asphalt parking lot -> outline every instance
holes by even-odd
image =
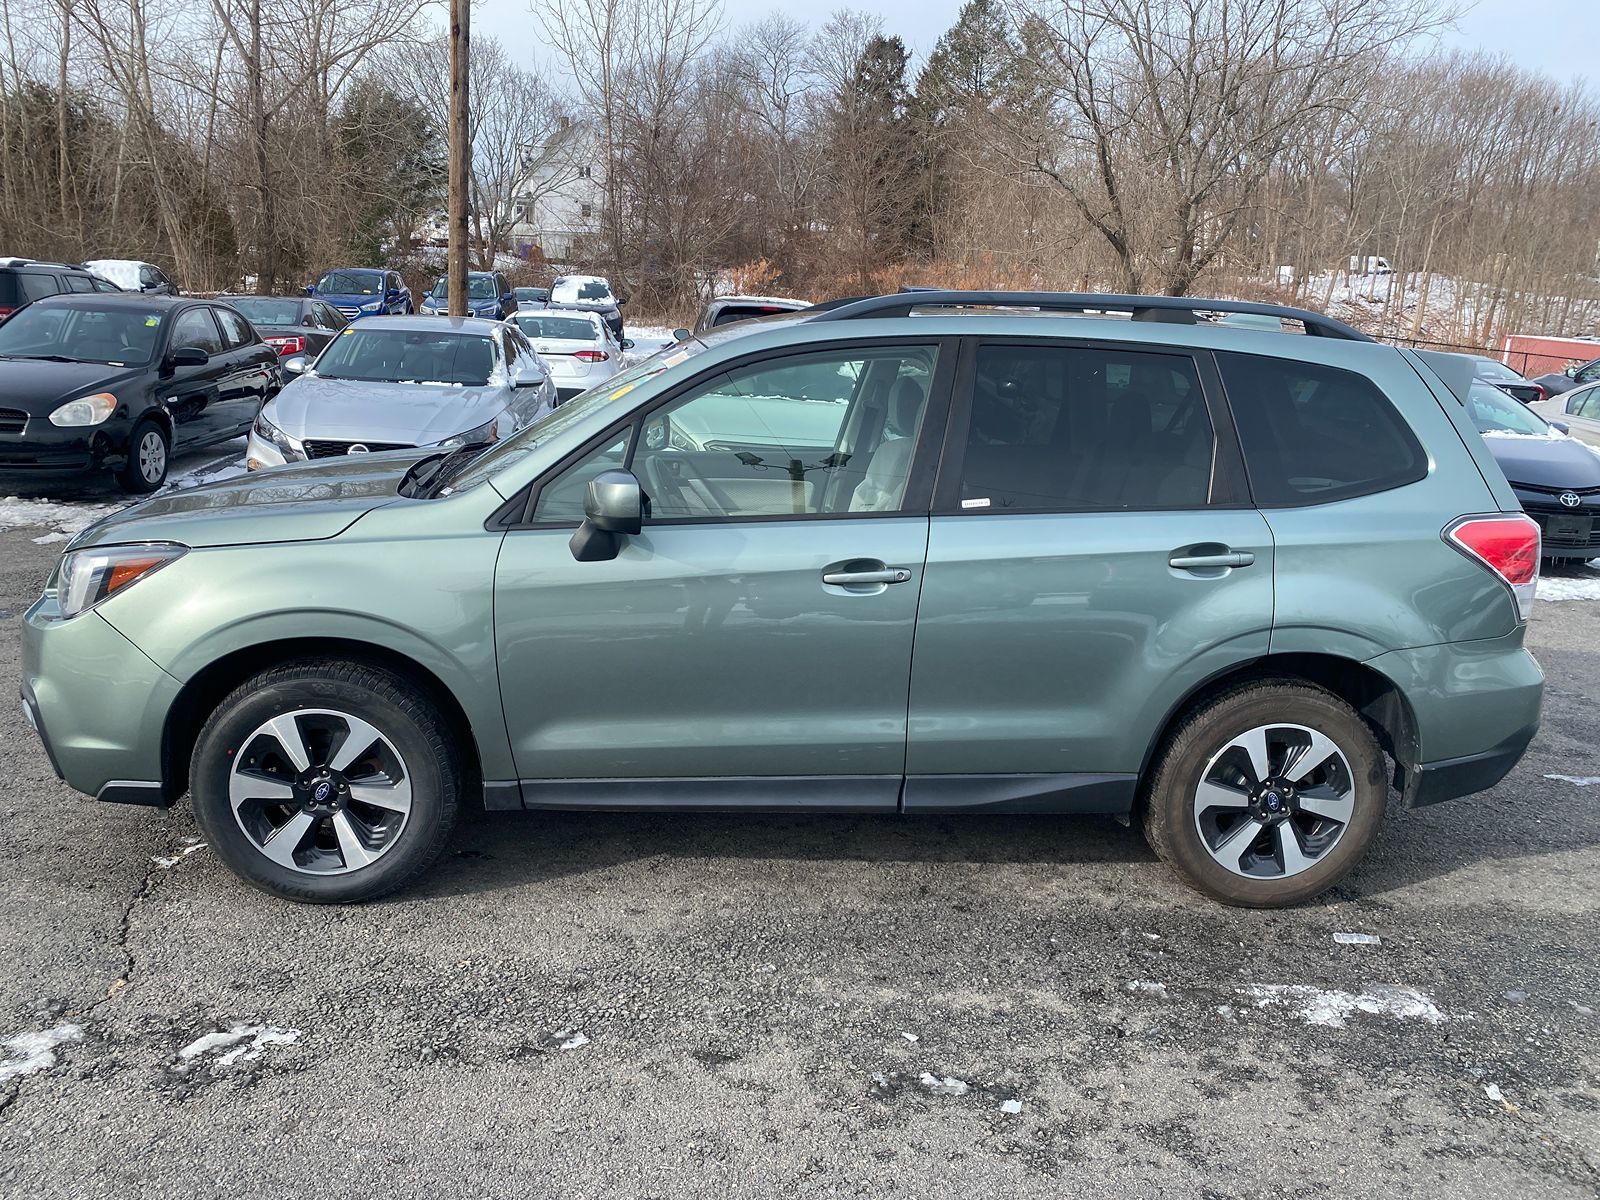
[[[99,805],[58,783],[13,701],[0,710],[0,1195],[22,1197],[266,1197],[1315,1196],[1594,1197],[1600,1189],[1600,602],[1539,602],[1529,638],[1549,677],[1545,724],[1527,759],[1492,793],[1394,817],[1364,867],[1323,903],[1285,913],[1224,910],[1183,888],[1128,828],[1100,819],[479,814],[464,821],[446,858],[417,888],[363,908],[301,908],[246,889],[198,841],[191,815]],[[0,698],[17,694],[19,619],[49,573],[76,508],[11,509],[0,535]],[[202,475],[228,469],[216,456],[174,469]]]

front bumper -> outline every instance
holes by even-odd
[[[162,748],[166,716],[180,689],[179,682],[160,668],[93,610],[70,620],[62,620],[52,596],[40,597],[24,616],[22,643],[22,703],[58,775],[76,790],[107,800],[151,804],[168,804],[172,798],[163,787]]]
[[[1586,559],[1600,556],[1600,495],[1588,490],[1572,493],[1580,496],[1580,504],[1571,507],[1560,504],[1558,494],[1537,493],[1513,486],[1513,492],[1526,513],[1539,525],[1541,533],[1541,556],[1547,559]]]
[[[29,418],[23,433],[0,437],[0,473],[15,479],[69,478],[105,468],[120,466],[126,459],[129,428],[126,418],[115,417],[100,426],[63,428],[52,425],[46,417]]]

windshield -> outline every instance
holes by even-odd
[[[532,287],[518,287],[514,289],[517,300],[540,301],[547,301],[549,297],[548,289]]]
[[[468,299],[494,299],[499,296],[493,276],[469,274],[468,287]],[[448,277],[440,277],[429,296],[443,301],[448,295]]]
[[[598,339],[599,332],[595,324],[584,318],[541,316],[518,316],[514,319],[524,334],[533,339],[556,339],[594,341]]]
[[[614,300],[607,281],[596,279],[557,280],[551,291],[551,300],[556,303],[589,303],[612,304]]]
[[[381,293],[383,277],[380,271],[337,270],[326,273],[316,286],[316,291],[322,294],[345,295],[373,295]]]
[[[299,302],[293,300],[245,297],[228,299],[228,303],[246,317],[254,326],[290,326],[300,324]]]
[[[704,351],[706,347],[696,340],[670,346],[569,400],[515,434],[484,451],[453,479],[452,490],[463,491],[497,475],[536,448],[540,443],[570,427],[604,406],[621,399],[647,380]]]
[[[19,311],[0,326],[0,356],[13,359],[63,359],[123,366],[148,365],[154,357],[165,312],[122,306],[97,307],[90,304],[35,304]]]
[[[1475,360],[1475,373],[1478,378],[1511,381],[1519,381],[1525,378],[1507,365],[1496,360],[1481,358]]]
[[[1516,400],[1492,385],[1479,383],[1472,386],[1469,395],[1469,409],[1473,422],[1480,432],[1487,435],[1517,434],[1526,436],[1553,437],[1560,436],[1543,419]]]
[[[476,386],[486,386],[494,366],[493,342],[490,337],[447,331],[414,331],[363,327],[358,324],[336,337],[316,364],[316,374],[321,378],[404,383],[442,383]]]

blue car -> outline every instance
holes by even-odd
[[[327,272],[317,282],[304,288],[306,295],[317,297],[333,305],[346,319],[351,321],[370,316],[392,314],[411,314],[414,310],[412,294],[398,272],[368,268],[338,268]]]
[[[503,322],[518,310],[519,299],[504,272],[468,271],[467,302],[470,316]],[[448,276],[440,276],[431,292],[422,297],[421,315],[448,315]]]

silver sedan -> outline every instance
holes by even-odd
[[[331,341],[312,366],[290,359],[283,366],[294,378],[259,413],[248,441],[247,466],[253,470],[312,459],[425,446],[453,447],[490,444],[510,434],[551,409],[558,398],[548,365],[516,327],[476,318],[377,317],[351,326]]]

